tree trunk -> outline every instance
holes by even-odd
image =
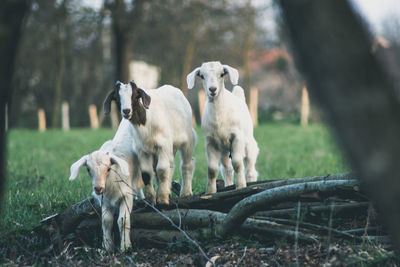
[[[18,44],[21,36],[21,28],[23,19],[29,8],[28,1],[20,0],[4,0],[0,2],[0,28],[2,29],[0,32],[0,84],[1,88],[0,93],[0,213],[1,211],[4,184],[6,179],[6,142],[5,119],[5,110],[6,104],[10,103],[10,99],[12,94],[12,82],[14,71],[15,58],[17,53]]]
[[[53,100],[53,105],[51,125],[53,129],[59,127],[60,117],[60,113],[62,98],[62,87],[63,79],[65,71],[65,62],[66,60],[64,44],[64,38],[62,37],[63,33],[62,34],[63,28],[63,21],[57,22],[57,42],[58,54],[57,58],[58,62],[57,72],[55,82],[55,90]],[[61,16],[65,16],[63,12],[66,12],[66,4],[67,0],[64,0],[58,9],[57,13],[61,14]]]
[[[254,20],[254,16],[251,10],[252,1],[248,0],[247,6],[249,11],[251,12],[251,14],[248,18],[249,22],[248,25],[248,29],[247,38],[245,42],[245,44],[243,56],[243,64],[244,78],[243,76],[244,83],[244,87],[246,102],[249,107],[250,101],[251,88],[250,73],[250,65],[249,67],[250,59],[250,53],[254,43],[254,25],[255,21]]]
[[[130,62],[132,59],[133,44],[133,40],[125,33],[120,29],[114,29],[115,38],[116,42],[116,76],[117,80],[119,80],[124,83],[128,83],[131,79],[130,74]]]
[[[310,95],[319,103],[336,134],[342,147],[355,170],[359,173],[366,190],[371,196],[389,227],[396,245],[400,248],[400,181],[399,177],[400,169],[398,157],[400,153],[400,145],[398,141],[400,133],[400,106],[393,87],[383,70],[372,53],[372,41],[359,16],[355,14],[351,4],[345,0],[332,1],[310,0],[301,1],[279,0],[295,52],[296,62],[306,78]]]
[[[58,128],[59,126],[60,116],[60,112],[62,97],[62,84],[65,71],[65,58],[64,43],[63,45],[64,40],[60,37],[61,33],[60,25],[57,26],[58,30],[58,36],[59,34],[58,44],[58,56],[57,60],[59,61],[58,65],[58,69],[55,81],[55,91],[53,101],[52,124],[52,128]]]
[[[190,39],[187,43],[186,48],[184,59],[182,72],[181,79],[181,89],[185,96],[187,97],[188,92],[186,77],[189,72],[190,72],[194,54],[195,50],[196,40],[196,38],[195,38],[198,26],[196,23],[193,27],[191,32],[193,33]]]
[[[134,44],[133,35],[142,16],[143,6],[144,0],[134,0],[134,7],[129,11],[124,0],[115,0],[110,4],[106,4],[111,11],[112,19],[113,31],[115,39],[116,61],[116,71],[115,76],[116,80],[120,80],[121,82],[128,83],[132,78],[130,75],[130,63],[133,58],[133,48]],[[120,112],[113,107],[111,107],[112,111],[110,112],[118,114],[118,122],[121,118]],[[116,126],[112,123],[113,128]]]

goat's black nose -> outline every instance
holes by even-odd
[[[99,195],[103,193],[104,188],[102,187],[94,187],[94,190],[97,195]]]
[[[214,86],[210,86],[212,87],[209,87],[210,92],[215,93],[215,92],[217,88]]]
[[[123,113],[126,115],[128,115],[130,113],[130,109],[123,109]]]

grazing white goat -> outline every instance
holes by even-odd
[[[115,210],[119,208],[119,216],[117,221],[119,227],[121,243],[120,248],[123,251],[131,247],[130,234],[130,214],[132,209],[134,196],[138,193],[141,197],[143,184],[139,167],[138,159],[132,143],[133,137],[133,128],[129,121],[123,119],[120,124],[113,140],[105,142],[100,149],[82,157],[71,166],[71,172],[70,181],[74,180],[77,176],[81,167],[86,166],[87,170],[92,181],[94,195],[99,201],[101,205],[102,213],[103,244],[106,250],[114,250],[114,245],[112,231]]]
[[[138,88],[132,80],[129,84],[124,84],[118,81],[115,86],[115,89],[109,93],[104,103],[104,110],[106,114],[110,111],[111,100],[115,100],[123,117],[131,122],[135,130],[135,137],[138,155],[143,181],[147,185],[152,184],[152,179],[155,170],[158,181],[157,199],[156,200],[158,204],[169,204],[169,196],[171,188],[171,183],[174,166],[174,159],[177,149],[181,154],[181,164],[182,186],[180,194],[182,196],[192,195],[192,182],[194,167],[194,160],[192,157],[196,140],[196,135],[192,125],[192,111],[189,103],[183,94],[179,89],[169,85],[165,85],[157,89],[145,90]],[[146,191],[146,198],[152,197]],[[154,199],[147,199],[150,201],[154,203]]]
[[[203,65],[197,68],[187,75],[187,80],[188,88],[193,89],[196,76],[201,78],[207,96],[202,118],[202,129],[205,135],[208,164],[208,183],[206,193],[216,193],[216,180],[218,173],[218,161],[222,163],[221,169],[225,181],[225,185],[229,185],[233,184],[233,174],[229,156],[231,157],[231,161],[236,175],[237,188],[241,188],[246,187],[246,182],[252,182],[257,180],[258,173],[255,168],[255,165],[259,150],[257,143],[253,135],[253,123],[246,103],[243,89],[237,85],[238,81],[238,71],[227,65],[223,65],[219,62],[209,62],[201,64]],[[234,86],[232,93],[225,88],[224,83],[224,76],[228,74],[231,82]],[[246,180],[244,170],[244,158],[246,161]]]

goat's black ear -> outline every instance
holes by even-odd
[[[105,100],[103,105],[104,111],[105,114],[109,114],[111,109],[111,102],[112,100],[116,100],[115,95],[115,90],[112,90],[108,95]]]
[[[140,98],[142,98],[142,102],[144,107],[147,109],[148,109],[151,102],[151,98],[148,94],[147,95],[143,89],[138,88],[138,93]]]
[[[131,80],[130,83],[130,84],[132,88],[132,89],[136,89],[137,87],[137,86],[134,81],[135,80]]]

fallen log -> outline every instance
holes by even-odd
[[[325,239],[326,232],[330,229],[333,237],[358,240],[351,234],[326,228],[319,228],[301,221],[297,226],[292,222],[279,221],[279,216],[283,214],[295,214],[295,204],[299,201],[306,206],[309,211],[327,211],[331,209],[330,203],[335,202],[335,211],[342,209],[354,211],[368,209],[369,204],[359,191],[358,181],[350,174],[346,174],[284,180],[264,181],[239,190],[225,191],[210,195],[200,195],[171,199],[171,203],[163,213],[172,221],[169,221],[153,211],[154,207],[144,206],[144,202],[136,201],[132,215],[132,240],[139,242],[153,238],[155,243],[163,244],[177,240],[177,234],[183,237],[182,232],[176,231],[171,222],[177,225],[179,229],[187,231],[194,238],[215,237],[217,233],[222,236],[229,234],[236,234],[246,236],[254,233],[258,238],[267,240],[276,237],[292,240],[296,239],[302,242],[320,242]],[[84,243],[90,244],[91,240],[101,240],[101,216],[99,204],[94,198],[90,197],[77,203],[60,213],[44,219],[36,230],[42,234],[47,236],[51,242],[61,247],[65,240],[80,240]],[[262,217],[248,218],[252,214]],[[114,231],[118,233],[117,226]],[[226,228],[225,232],[220,230]],[[262,211],[254,214],[258,210]]]
[[[279,222],[279,223],[291,226],[295,226],[297,224],[301,227],[305,229],[310,229],[311,231],[315,231],[319,234],[332,234],[333,236],[348,240],[356,240],[361,241],[361,239],[357,236],[356,236],[352,234],[356,232],[344,231],[340,231],[335,229],[331,227],[319,225],[314,224],[300,221],[285,219],[269,217],[258,217],[258,216],[254,218],[256,219],[263,220],[267,220],[273,222]]]
[[[370,205],[370,203],[365,201],[364,202],[350,203],[339,204],[335,204],[333,211],[332,211],[334,215],[344,212],[349,212],[356,213],[361,212],[366,213],[368,212],[368,208]],[[253,215],[258,216],[268,217],[281,218],[286,218],[293,217],[297,211],[293,204],[291,208],[281,209],[276,209],[275,206],[272,210],[257,212]],[[307,213],[311,213],[330,212],[331,206],[326,204],[320,203],[303,203],[308,206],[301,208],[303,209],[305,208]]]
[[[301,194],[315,192],[315,191],[322,192],[327,192],[337,190],[337,187],[343,187],[348,186],[353,187],[359,184],[354,180],[334,180],[330,181],[308,182],[283,186],[266,190],[260,193],[251,196],[242,200],[235,205],[228,214],[223,224],[221,224],[217,230],[218,234],[224,237],[231,233],[235,228],[243,223],[245,219],[257,211],[262,210],[274,203],[291,199]]]
[[[196,195],[187,197],[173,198],[171,200],[171,204],[167,207],[163,206],[163,209],[168,210],[179,208],[201,209],[227,212],[238,202],[247,197],[275,187],[280,187],[293,184],[302,183],[306,181],[312,182],[321,181],[344,180],[354,180],[355,178],[353,174],[338,174],[334,175],[330,175],[306,178],[297,178],[282,180],[268,181],[264,181],[248,187],[236,190],[226,191],[210,195]],[[61,232],[68,232],[76,226],[82,218],[89,217],[100,214],[100,208],[98,203],[93,197],[89,197],[73,205],[62,212],[48,217],[42,220],[41,223],[44,224],[55,221],[60,225]],[[140,201],[135,201],[133,209],[134,213],[146,211],[144,202],[139,200]],[[339,191],[344,188],[337,188]],[[152,210],[148,208],[147,211]]]
[[[301,183],[308,182],[343,180],[357,180],[354,174],[349,173],[347,174],[341,174],[321,176],[305,178],[295,178],[289,179],[257,182],[252,185],[251,183],[245,188],[234,190],[236,186],[230,186],[231,191],[225,191],[225,189],[215,194],[209,194],[207,195],[203,194],[186,197],[172,198],[169,206],[161,207],[165,210],[175,209],[176,207],[188,209],[203,209],[224,212],[229,212],[232,207],[238,202],[245,198],[272,188]],[[133,209],[145,207],[145,203],[138,201]],[[349,188],[341,188],[337,187],[337,192],[342,191],[343,195],[348,195],[348,193],[343,193]],[[355,191],[351,188],[350,192],[355,196]],[[301,197],[300,193],[299,197]]]
[[[214,211],[186,209],[181,209],[177,210],[164,211],[164,215],[171,219],[176,225],[180,225],[183,229],[191,231],[192,230],[201,228],[213,231],[214,228],[223,223],[226,217],[226,214]],[[278,236],[290,239],[295,239],[295,228],[285,226],[281,224],[265,220],[254,219],[248,218],[238,230],[239,234],[252,233],[258,232],[258,233]],[[145,213],[137,214],[133,217],[132,228],[168,230],[173,228],[165,217],[153,212],[149,212]],[[320,238],[316,235],[306,232],[298,231],[298,237],[300,241],[309,242],[317,242]]]

